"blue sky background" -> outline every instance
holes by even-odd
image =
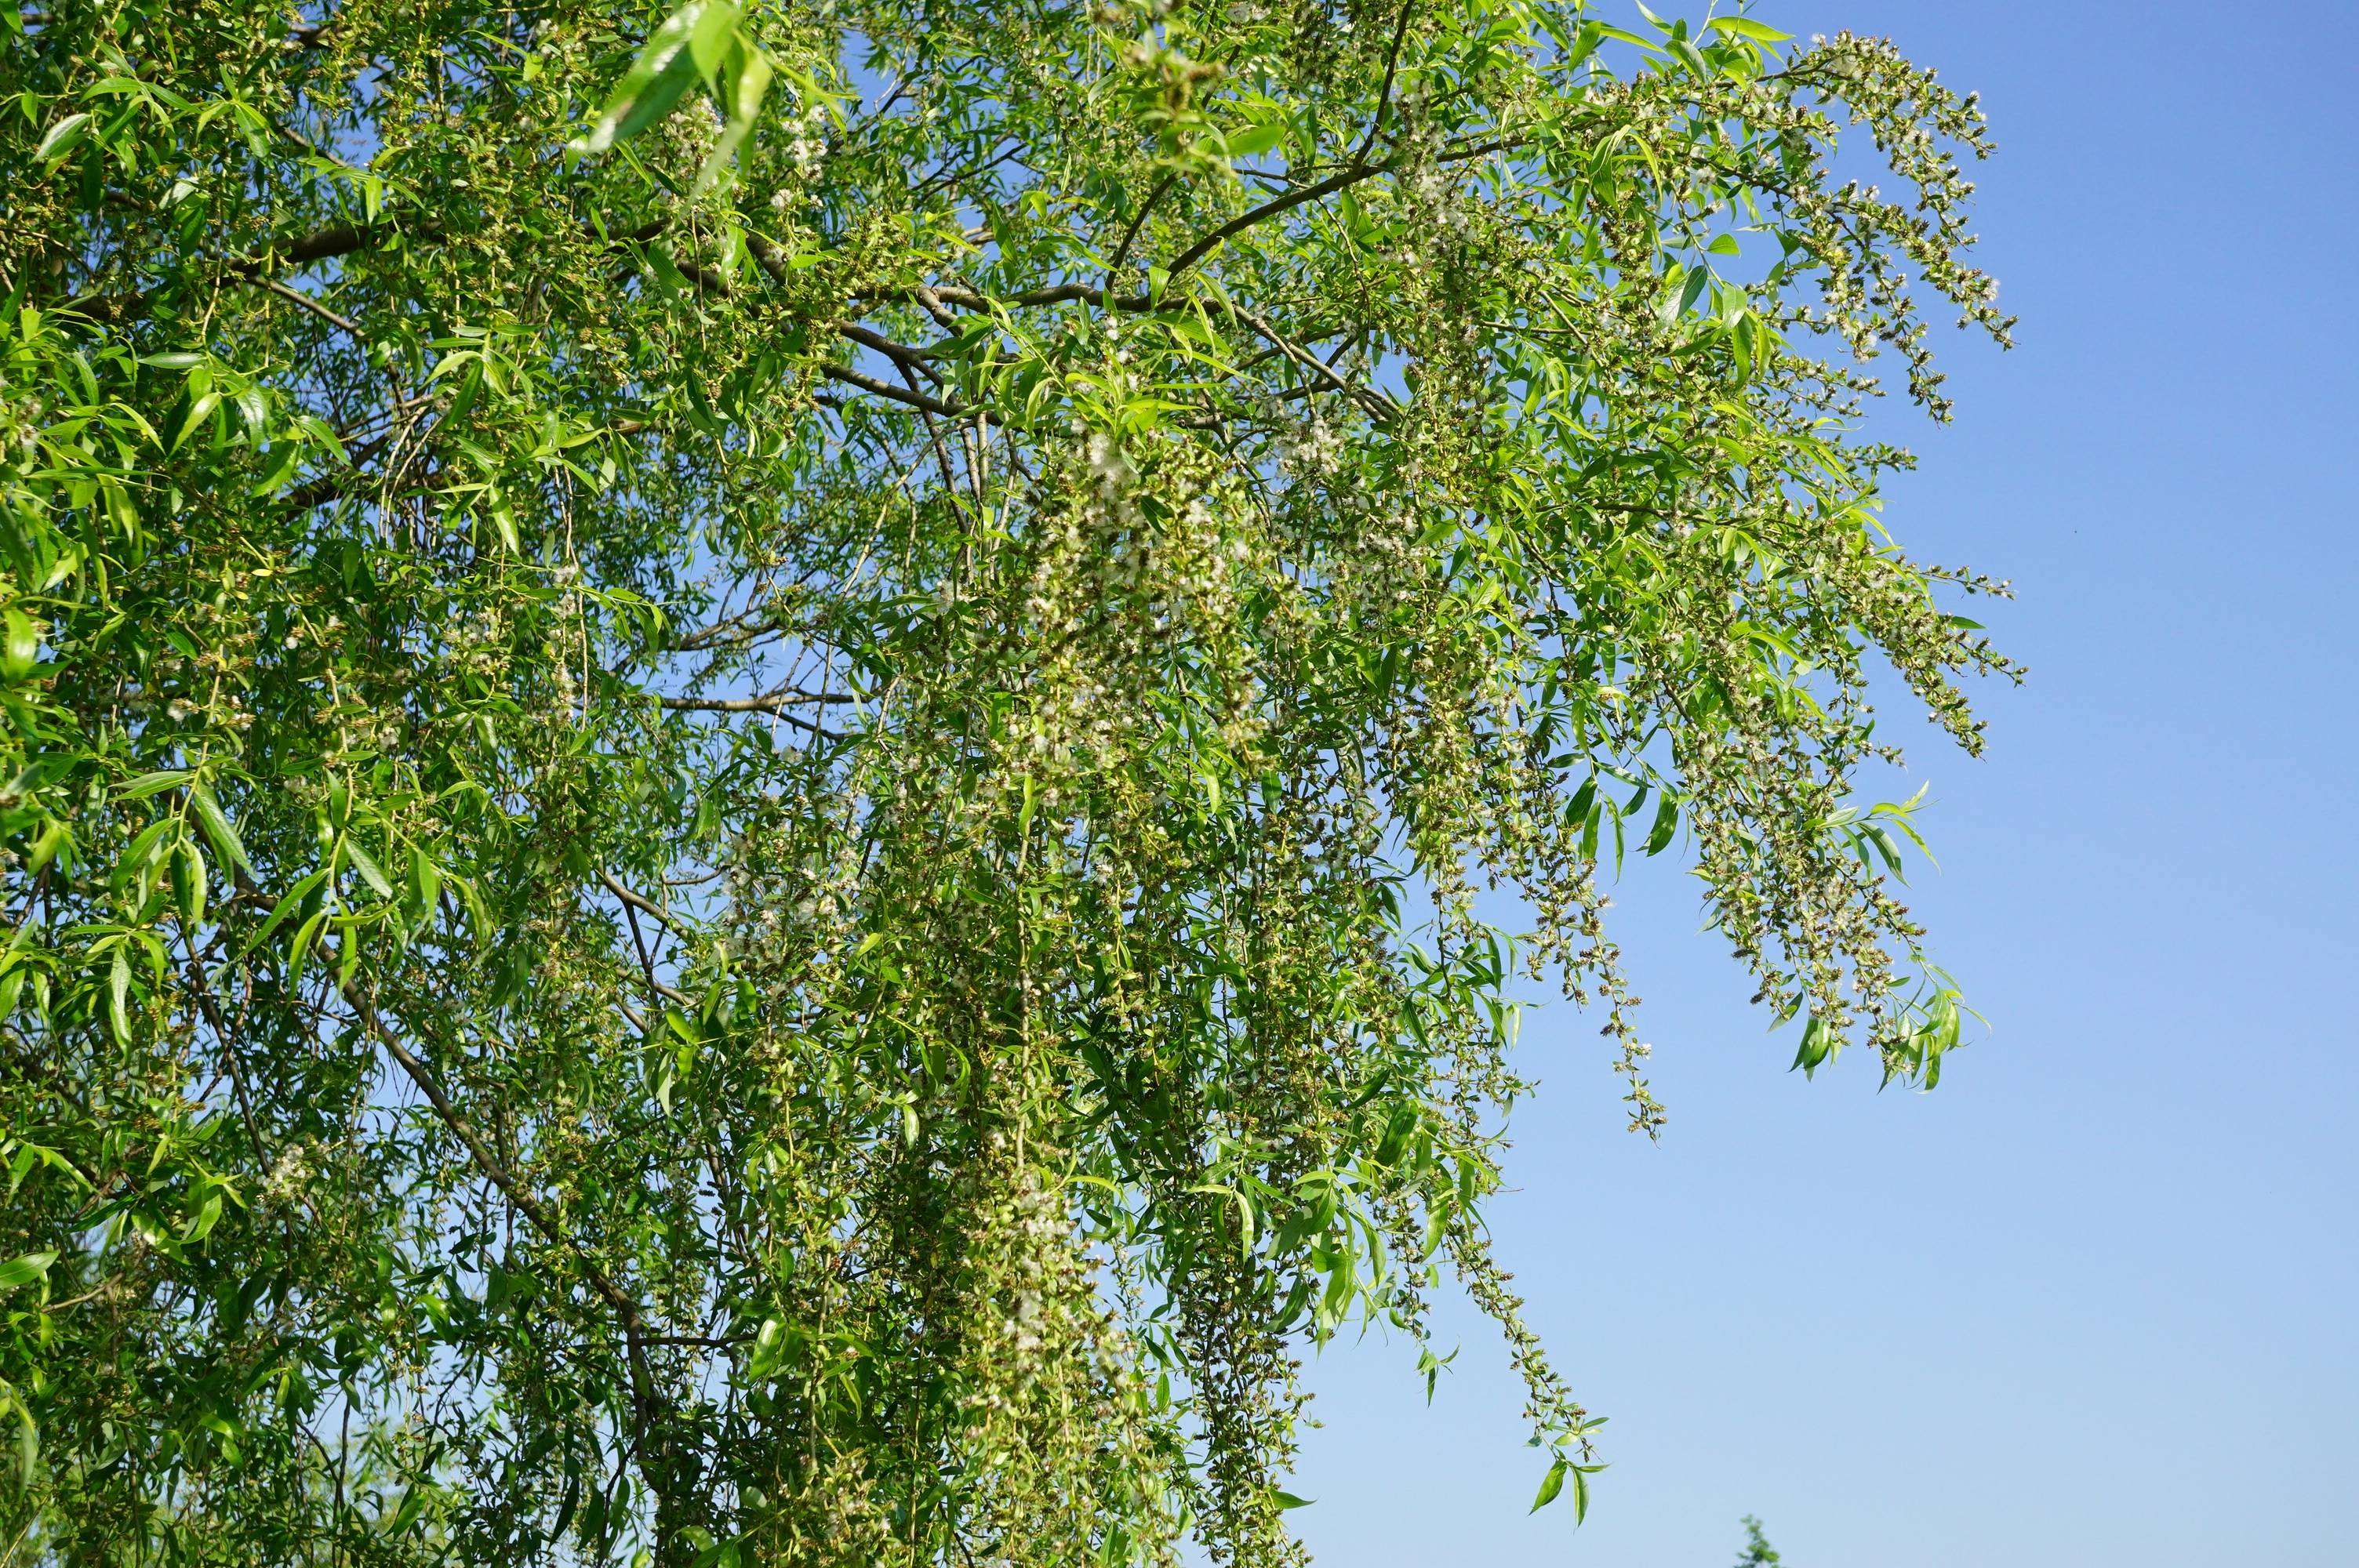
[[[1886,521],[1919,556],[2011,576],[2022,597],[1984,618],[2032,670],[2026,688],[1986,687],[1987,759],[1919,746],[1940,871],[1919,873],[1913,905],[1995,1030],[1956,1056],[1936,1094],[1876,1093],[1874,1062],[1854,1054],[1807,1084],[1762,1027],[1719,943],[1697,934],[1693,884],[1658,861],[1636,866],[1615,894],[1672,1124],[1659,1147],[1625,1134],[1603,1042],[1560,1007],[1527,1021],[1524,1060],[1545,1091],[1519,1112],[1500,1241],[1564,1370],[1611,1426],[1589,1524],[1575,1532],[1568,1500],[1527,1518],[1539,1471],[1496,1340],[1459,1313],[1442,1329],[1466,1346],[1429,1411],[1407,1346],[1369,1340],[1323,1356],[1294,1518],[1323,1563],[1722,1568],[1756,1511],[1792,1568],[2359,1564],[2359,833],[2354,456],[2359,453],[2359,3],[2311,0],[2246,8],[2107,0],[1762,0],[1753,14],[1793,32],[1880,31],[1986,102],[2001,152],[1982,172],[1982,254],[2023,322],[2012,354],[1950,334],[1957,424],[1908,429],[1924,466],[1894,487]]]

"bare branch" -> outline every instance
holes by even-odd
[[[690,934],[678,924],[669,913],[624,884],[610,872],[601,869],[598,874],[603,884],[627,906],[646,914],[659,923],[677,936],[685,937]],[[651,972],[648,979],[653,985],[653,977]]]
[[[1388,171],[1390,166],[1356,164],[1328,178],[1277,197],[1228,222],[1191,244],[1169,264],[1166,270],[1175,278],[1231,237],[1292,209]]]
[[[299,291],[269,277],[257,276],[249,280],[260,287],[287,299],[357,339],[363,338],[362,330],[357,324]]]
[[[970,411],[921,393],[894,386],[846,366],[828,362],[819,367],[825,375],[879,396],[931,413],[952,418],[965,418]]]
[[[746,697],[718,698],[668,697],[661,698],[664,708],[681,711],[774,712],[795,707],[847,704],[857,700],[850,695],[811,692],[799,688],[780,687],[770,692]]]

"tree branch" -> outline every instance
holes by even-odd
[[[223,269],[249,282],[266,283],[265,274],[279,265],[297,266],[370,249],[402,232],[388,223],[364,227],[339,222],[286,243],[274,242],[261,251],[223,260]],[[152,308],[155,288],[117,295],[87,295],[70,300],[60,308],[109,324],[144,319]],[[408,231],[417,237],[431,238],[440,233],[438,224],[421,223]],[[332,316],[338,324],[357,332],[350,324]],[[325,309],[304,298],[307,308]]]
[[[426,1064],[411,1052],[385,1022],[365,995],[348,984],[342,992],[363,1026],[413,1082],[450,1132],[459,1141],[480,1173],[552,1244],[571,1254],[592,1290],[616,1314],[625,1334],[634,1407],[643,1429],[652,1427],[664,1406],[647,1359],[647,1314],[635,1298],[616,1284],[574,1238],[568,1234],[465,1120]]]
[[[1168,265],[1168,274],[1175,278],[1229,238],[1299,206],[1333,193],[1389,170],[1390,165],[1355,164],[1333,176],[1267,201],[1224,223],[1190,246]]]
[[[667,911],[623,883],[610,872],[601,869],[598,874],[603,884],[627,906],[645,913],[661,924],[675,935],[684,937],[687,934]],[[648,977],[652,986],[653,977],[651,972]]]
[[[1379,392],[1364,388],[1343,376],[1330,364],[1293,344],[1256,314],[1232,302],[1231,310],[1273,345],[1277,351],[1294,363],[1317,373],[1333,388],[1381,419],[1398,414],[1398,406]]]
[[[835,321],[829,324],[839,335],[885,355],[906,372],[913,370],[921,373],[939,386],[942,377],[926,362],[932,355],[929,351],[903,344],[857,322]]]
[[[358,325],[301,292],[267,276],[255,276],[248,280],[260,287],[287,299],[357,339],[364,337]]]
[[[1142,204],[1126,228],[1107,269],[1108,287],[1117,278],[1133,245],[1147,218],[1180,178],[1175,171],[1166,175]]]
[[[876,395],[931,413],[952,418],[965,418],[970,411],[919,392],[896,387],[849,367],[830,362],[819,367],[823,374]]]
[[[1398,59],[1414,7],[1414,0],[1400,0],[1401,10],[1388,54],[1376,107],[1372,116],[1367,135],[1352,159],[1354,164],[1364,163],[1380,132],[1388,108],[1395,80]]]
[[[848,695],[808,692],[799,688],[783,688],[748,697],[667,697],[660,699],[664,708],[681,711],[772,712],[793,707],[847,704],[857,700]]]

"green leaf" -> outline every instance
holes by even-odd
[[[20,1256],[0,1263],[0,1291],[14,1290],[43,1279],[59,1254],[54,1251],[43,1251]]]
[[[723,64],[722,95],[727,106],[727,123],[698,174],[695,188],[700,193],[713,187],[752,128],[774,75],[774,69],[766,53],[740,34]]]
[[[406,1536],[423,1512],[429,1488],[422,1483],[410,1486],[406,1491],[401,1504],[380,1533],[385,1540],[397,1540]]]
[[[4,1381],[0,1381],[0,1412],[12,1405],[17,1426],[16,1444],[17,1468],[17,1487],[20,1494],[31,1488],[38,1463],[39,1449],[38,1431],[28,1408]]]
[[[118,800],[137,801],[185,784],[195,776],[186,769],[153,772],[141,775],[118,787],[116,794]]]
[[[1830,1058],[1840,1044],[1840,1035],[1821,1018],[1813,1015],[1806,1024],[1803,1036],[1789,1071],[1798,1068],[1805,1072],[1806,1078],[1814,1076],[1816,1067]]]
[[[343,853],[371,889],[382,899],[390,899],[393,895],[393,885],[374,858],[367,853],[356,837],[348,836],[341,842]]]
[[[440,869],[423,849],[413,847],[410,857],[409,890],[413,907],[422,917],[430,916],[438,902],[443,879]]]
[[[732,35],[740,19],[740,11],[733,0],[706,0],[695,19],[690,32],[689,49],[700,75],[709,81],[716,77],[732,42]]]
[[[1595,26],[1600,36],[1632,45],[1651,55],[1660,55],[1663,51],[1660,46],[1644,37],[1608,24],[1590,24]]]
[[[1546,1474],[1529,1511],[1535,1513],[1555,1500],[1561,1491],[1572,1468],[1571,1461],[1563,1455],[1559,1455]]]
[[[1678,800],[1667,790],[1658,803],[1656,815],[1644,846],[1644,852],[1650,857],[1658,854],[1669,846],[1676,833],[1680,816]]]
[[[1314,1500],[1303,1498],[1284,1489],[1273,1488],[1271,1495],[1278,1509],[1283,1511],[1311,1506]]]
[[[176,847],[172,865],[176,900],[185,929],[192,932],[202,923],[206,911],[208,892],[207,863],[194,843],[184,840]]]
[[[493,920],[476,879],[460,877],[451,879],[467,910],[474,941],[480,952],[487,949],[495,931]]]
[[[201,776],[190,780],[188,793],[201,827],[221,860],[252,875],[253,867],[241,840],[208,784]]]
[[[259,948],[262,943],[316,891],[327,881],[328,873],[324,869],[313,872],[299,880],[275,905],[261,925],[243,947],[241,956],[249,955]]]
[[[1691,309],[1711,280],[1709,268],[1698,266],[1688,271],[1672,315],[1683,315]]]
[[[0,642],[0,677],[13,683],[26,680],[36,672],[40,644],[38,631],[32,620],[20,610],[11,607],[5,613],[5,642]]]
[[[726,0],[689,0],[658,27],[587,135],[570,145],[576,155],[594,156],[633,137],[669,114],[690,86],[708,71],[701,66],[693,46],[717,24],[723,37],[737,19],[736,6]]]
[[[208,390],[193,399],[187,416],[171,444],[171,449],[177,451],[206,419],[210,417],[222,400],[220,392]]]
[[[109,1000],[109,1022],[118,1044],[129,1044],[132,1033],[127,1007],[127,996],[131,975],[126,946],[119,941],[113,950],[108,977]]]
[[[46,133],[35,151],[35,162],[61,160],[70,154],[84,136],[92,122],[92,114],[87,112],[77,112],[60,120]]]
[[[115,869],[109,878],[109,887],[120,890],[147,866],[164,836],[177,826],[175,819],[167,816],[149,825],[135,837],[118,860]]]
[[[1226,154],[1232,159],[1256,156],[1277,146],[1286,136],[1288,127],[1281,120],[1244,127],[1224,135]]]
[[[287,963],[287,989],[291,992],[299,989],[309,953],[321,930],[333,913],[331,909],[322,908],[312,914],[299,926],[288,948]]]
[[[1773,44],[1789,40],[1794,35],[1779,31],[1759,22],[1738,16],[1714,16],[1705,24],[1712,29],[1763,44]]]

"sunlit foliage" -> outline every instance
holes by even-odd
[[[1794,40],[1746,15],[1663,24],[1567,0],[1109,0],[480,3],[471,0],[60,0],[7,13],[0,103],[0,1537],[27,1561],[207,1563],[1105,1563],[1300,1561],[1284,1526],[1303,1349],[1368,1316],[1422,1342],[1432,1292],[1461,1288],[1498,1324],[1527,1389],[1539,1500],[1586,1506],[1594,1423],[1529,1333],[1481,1219],[1500,1174],[1518,973],[1560,985],[1603,1030],[1637,1129],[1661,1121],[1601,887],[1626,856],[1688,856],[1713,920],[1814,1068],[1848,1040],[1930,1085],[1960,1011],[1890,886],[1910,816],[1854,789],[1892,752],[1866,701],[1886,669],[1967,750],[1979,741],[1955,677],[2011,670],[1940,598],[1998,586],[1908,560],[1878,525],[1877,481],[1907,456],[1856,433],[1875,353],[1944,415],[1913,293],[2004,339],[1990,280],[1967,265],[1960,157],[1987,151],[1977,110],[1874,39]],[[1523,900],[1513,942],[1477,913],[1492,885]]]

